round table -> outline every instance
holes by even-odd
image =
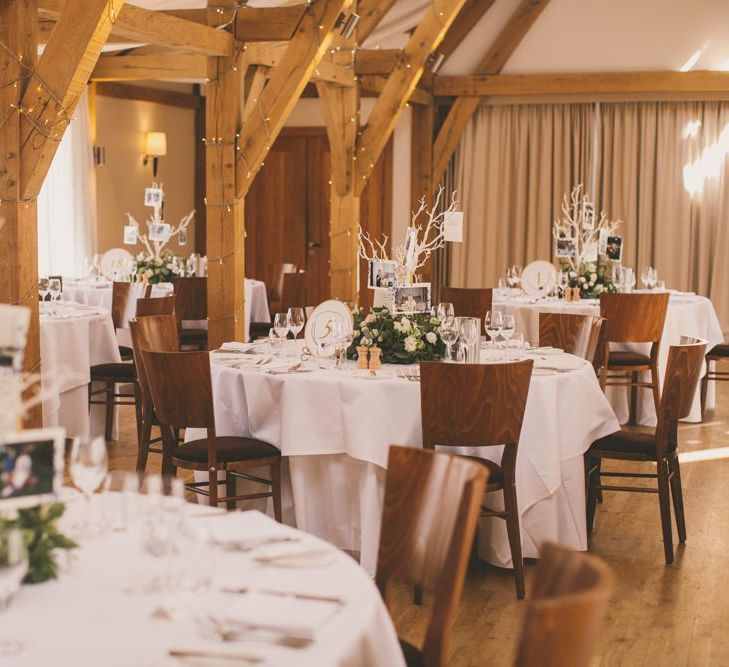
[[[266,372],[266,365],[251,367],[244,358],[251,355],[213,354],[211,367],[217,431],[218,435],[251,435],[276,445],[288,461],[295,525],[345,549],[360,552],[364,569],[375,572],[388,450],[391,444],[422,447],[419,383],[400,376],[403,367],[385,365],[376,378],[349,367],[344,370],[318,370],[316,362],[307,362],[298,372],[278,374]],[[517,489],[521,519],[524,557],[537,557],[539,544],[548,539],[579,549],[586,549],[583,454],[594,440],[618,430],[619,424],[597,381],[591,365],[571,355],[561,355],[574,370],[533,375],[517,458]],[[507,566],[512,562],[503,520],[483,519],[480,533],[481,555],[496,564]],[[480,456],[500,461],[501,447],[473,450]],[[200,436],[191,430],[188,439]]]
[[[693,294],[671,293],[662,338],[658,364],[660,379],[662,383],[670,345],[680,344],[681,336],[692,336],[707,340],[707,350],[724,341],[722,328],[711,301],[707,298]],[[515,316],[516,328],[530,342],[537,343],[539,336],[539,312],[549,312],[600,315],[599,299],[586,299],[570,303],[555,299],[535,299],[527,297],[505,298],[494,293],[494,307]],[[627,423],[629,416],[629,391],[623,387],[607,387],[607,395],[621,423]],[[649,426],[656,426],[656,417],[652,394],[648,391],[638,391],[637,422]],[[686,421],[701,422],[700,393],[697,389],[690,414]],[[613,347],[617,349],[629,349],[648,354],[650,345],[635,344]],[[714,383],[710,383],[706,406],[714,407]]]
[[[393,623],[374,583],[349,556],[313,537],[279,524],[257,512],[230,513],[212,517],[210,508],[186,504],[188,527],[195,532],[208,532],[217,539],[287,538],[328,552],[327,562],[303,567],[280,567],[255,560],[257,551],[235,552],[212,545],[197,546],[205,571],[213,579],[208,591],[135,594],[126,591],[154,568],[193,567],[188,553],[181,566],[144,552],[132,531],[111,532],[83,543],[60,572],[58,580],[22,587],[8,609],[0,610],[0,638],[17,640],[23,648],[7,662],[17,667],[31,667],[60,663],[79,665],[183,667],[193,662],[169,657],[169,650],[226,652],[258,657],[267,665],[280,665],[368,667],[372,665],[405,666]],[[198,619],[212,613],[221,617],[270,617],[280,610],[281,614],[272,623],[295,623],[291,615],[312,617],[297,622],[313,626],[313,642],[302,648],[289,648],[252,638],[222,643],[206,635]],[[114,493],[95,498],[96,504],[115,503]],[[79,500],[68,504],[69,519],[83,506]],[[221,588],[248,589],[247,593],[222,593]],[[308,600],[304,596],[333,598],[335,602]],[[249,610],[255,599],[264,608]]]
[[[50,315],[50,304],[41,304],[40,328],[41,374],[42,388],[47,395],[43,402],[43,426],[63,426],[68,437],[104,434],[104,406],[93,406],[90,413],[88,402],[88,384],[90,380],[90,367],[97,364],[117,362],[121,361],[110,313],[105,309],[66,302],[63,306],[53,306],[59,315]]]

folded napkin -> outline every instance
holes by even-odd
[[[221,345],[221,349],[226,350],[234,350],[242,352],[246,352],[252,349],[255,343],[245,343],[234,341],[229,341],[231,342],[226,342]]]
[[[276,538],[286,538],[290,533],[261,513],[254,511],[226,514],[219,517],[204,518],[203,524],[213,542],[231,548],[251,548],[257,544],[264,544]]]
[[[583,367],[586,362],[579,358],[572,355],[563,354],[561,355],[553,355],[543,358],[537,357],[534,361],[534,368],[541,369],[562,371],[577,370]]]

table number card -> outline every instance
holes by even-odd
[[[444,213],[443,224],[443,228],[444,240],[448,242],[463,242],[463,227],[464,213],[457,211],[448,211]]]
[[[150,240],[164,242],[168,241],[170,234],[170,225],[166,223],[153,223],[150,225],[149,238]]]
[[[136,225],[125,225],[124,228],[124,238],[123,243],[127,245],[136,245],[137,241],[138,234],[138,230]]]

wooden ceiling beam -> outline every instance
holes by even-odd
[[[289,40],[293,37],[306,9],[306,4],[292,6],[265,8],[244,7],[238,12],[234,32],[237,39],[245,42]]]
[[[273,42],[271,43],[253,43],[246,46],[245,54],[246,62],[250,65],[273,67],[277,66],[282,60],[287,52],[288,42]],[[322,81],[350,87],[355,85],[355,73],[351,67],[342,65],[328,58],[322,58],[312,74],[312,81]]]
[[[333,37],[333,30],[340,13],[351,6],[353,0],[318,0],[307,7],[295,34],[279,64],[271,70],[269,80],[258,100],[259,113],[251,113],[240,133],[236,173],[236,194],[238,198],[245,196],[264,159],[307,84],[327,51]]]
[[[526,34],[551,0],[522,0],[522,1],[483,58],[476,69],[476,74],[481,75],[498,74],[521,42]],[[433,176],[432,191],[436,190],[445,171],[459,143],[464,130],[469,120],[480,104],[481,96],[469,96],[456,99],[436,138],[433,156]]]
[[[23,199],[30,199],[38,194],[64,132],[87,82],[124,0],[66,0],[57,24],[21,100],[21,109],[25,110],[21,117],[20,191]]]
[[[384,76],[370,75],[360,75],[358,78],[362,95],[366,97],[379,96],[383,92],[388,79]],[[406,101],[418,105],[432,105],[434,102],[434,97],[430,92],[422,88],[416,87],[412,91]]]
[[[513,75],[484,75],[435,77],[433,93],[438,96],[485,96],[586,95],[648,93],[717,93],[729,91],[729,72],[721,71],[646,71],[642,72],[601,72]]]
[[[196,55],[130,55],[122,56],[107,55],[99,57],[90,79],[97,81],[169,80],[187,80],[204,81],[208,74],[206,57]]]
[[[363,44],[366,39],[370,36],[384,17],[396,2],[396,0],[360,0],[358,4],[357,12],[360,18],[356,31],[356,39],[358,44]]]
[[[402,55],[386,82],[358,142],[355,188],[359,194],[364,188],[370,173],[391,135],[402,111],[421,78],[428,57],[439,45],[463,6],[466,0],[439,0],[433,2],[403,50]]]
[[[468,0],[446,35],[437,51],[438,54],[442,54],[446,61],[472,30],[478,22],[488,10],[494,4],[495,0]]]
[[[95,88],[97,96],[110,97],[129,100],[148,102],[170,106],[195,110],[201,107],[201,96],[177,91],[132,84],[113,82],[98,82]]]
[[[381,75],[391,73],[402,54],[401,49],[358,49],[355,54],[355,70],[358,75]]]
[[[126,4],[119,11],[113,26],[112,33],[115,40],[137,43],[149,43],[183,51],[209,56],[232,56],[236,46],[236,40],[230,33],[184,18],[175,13],[148,10],[134,5]],[[55,18],[69,0],[39,0],[41,18]]]

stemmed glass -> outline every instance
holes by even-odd
[[[563,298],[564,297],[566,289],[569,285],[569,274],[568,270],[561,270],[558,275],[558,285],[561,290]]]
[[[495,340],[503,328],[503,314],[499,311],[488,311],[484,319],[484,325],[485,331],[491,340],[491,346],[495,348],[496,345]]]
[[[513,315],[509,314],[502,314],[502,327],[500,333],[505,342],[506,355],[508,356],[508,351],[509,341],[515,332],[515,319]]]
[[[437,305],[436,315],[438,319],[442,321],[448,318],[454,317],[455,313],[453,304],[449,302],[442,302]]]
[[[45,300],[49,292],[49,280],[47,277],[43,277],[38,280],[38,287],[40,298],[41,296],[41,301],[45,302]]]
[[[649,266],[644,268],[641,275],[641,281],[646,289],[652,290],[655,286],[657,281],[657,272],[653,267]]]
[[[83,493],[85,500],[87,517],[85,523],[78,528],[83,535],[88,535],[93,531],[90,520],[92,495],[105,479],[108,472],[108,456],[106,443],[102,437],[91,438],[77,437],[73,439],[70,462],[70,470],[73,483]]]
[[[92,265],[91,272],[95,274],[94,279],[98,281],[101,280],[101,268],[100,270],[101,255],[97,253],[93,255]]]
[[[284,348],[284,356],[286,356],[285,341],[289,331],[289,326],[287,313],[276,313],[274,317],[273,329],[275,333],[281,341],[282,345]]]
[[[300,307],[292,307],[288,309],[287,316],[288,327],[294,336],[294,346],[298,335],[301,331],[303,329],[305,320],[304,309]]]
[[[456,327],[456,322],[454,316],[448,316],[440,320],[440,336],[446,346],[446,352],[445,361],[453,361],[452,347],[459,337],[459,333]]]
[[[479,337],[480,323],[478,318],[466,317],[459,317],[457,319],[461,341],[463,345],[464,358],[464,362],[468,362],[475,363],[475,359],[470,358],[470,352],[473,348]]]
[[[627,267],[622,269],[622,279],[623,291],[627,293],[632,292],[634,287],[636,283],[636,278],[634,270],[631,268]]]
[[[57,303],[60,301],[61,291],[61,284],[60,280],[56,278],[51,278],[49,282],[48,288],[51,296],[51,301]]]

